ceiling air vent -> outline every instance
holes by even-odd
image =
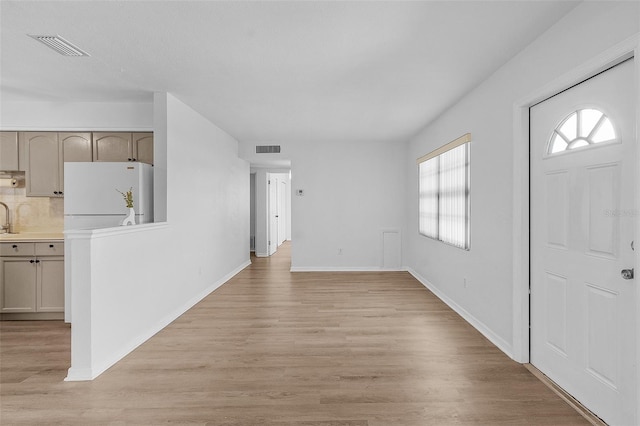
[[[31,37],[41,42],[57,52],[65,56],[90,56],[89,54],[83,51],[58,35],[28,35]]]
[[[280,148],[282,148],[278,145],[264,145],[262,146],[256,146],[256,153],[280,153]]]

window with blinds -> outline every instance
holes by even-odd
[[[418,159],[419,177],[419,232],[426,237],[436,239],[463,249],[469,249],[469,145],[471,135],[467,134]]]

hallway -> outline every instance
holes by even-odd
[[[272,258],[251,258],[254,263],[92,382],[63,382],[69,363],[69,327],[60,322],[0,322],[0,376],[1,388],[0,423],[5,424],[148,424],[171,423],[221,425],[387,426],[391,425],[506,424],[576,425],[589,423],[521,365],[511,360],[412,277],[405,272],[367,273],[290,273],[290,243],[285,243]]]

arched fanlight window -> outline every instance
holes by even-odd
[[[582,109],[569,114],[556,128],[550,138],[547,149],[547,154],[550,155],[570,150],[592,146],[598,144],[616,142],[617,136],[611,121],[604,113],[596,109]]]

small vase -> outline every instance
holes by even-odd
[[[121,224],[122,226],[131,225],[135,225],[135,213],[134,208],[129,208],[129,211],[128,216],[124,218]]]

